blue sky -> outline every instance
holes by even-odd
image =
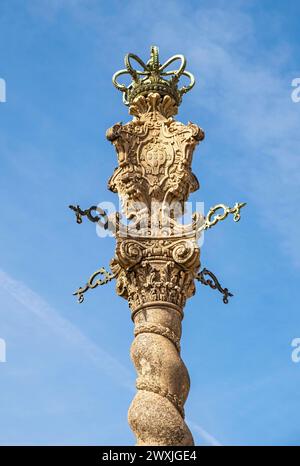
[[[127,410],[135,391],[134,385],[135,373],[129,355],[133,327],[126,301],[116,296],[113,282],[89,293],[84,303],[79,306],[71,293],[102,265],[107,267],[114,251],[114,239],[97,237],[93,224],[77,225],[67,206],[74,202],[86,207],[102,201],[116,201],[116,196],[106,190],[107,181],[116,165],[116,157],[112,146],[105,139],[105,130],[117,121],[129,121],[128,111],[111,82],[112,73],[123,67],[123,56],[130,51],[148,59],[150,44],[159,45],[162,61],[176,53],[185,53],[189,69],[196,76],[196,86],[184,99],[177,119],[185,122],[191,120],[205,129],[206,139],[196,150],[192,167],[200,182],[200,190],[192,195],[192,201],[205,201],[205,210],[220,201],[230,205],[237,201],[248,202],[238,225],[228,219],[207,233],[202,251],[202,265],[213,271],[235,295],[226,307],[217,292],[198,285],[197,294],[187,303],[183,325],[182,356],[189,370],[192,382],[186,412],[197,445],[300,445],[300,365],[291,361],[291,340],[300,336],[299,295],[300,105],[291,100],[291,81],[300,75],[299,1],[165,1],[27,0],[2,0],[0,6],[0,77],[7,82],[7,102],[0,104],[0,190],[1,197],[0,288],[0,337],[7,342],[7,363],[0,363],[0,443],[21,445],[64,444],[104,445],[133,444],[134,438],[127,424]]]

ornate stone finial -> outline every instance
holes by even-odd
[[[174,98],[177,106],[181,103],[182,95],[192,89],[195,83],[194,76],[189,72],[185,70],[186,64],[186,60],[184,56],[180,54],[175,55],[170,58],[162,65],[159,61],[159,50],[157,46],[152,46],[150,50],[151,56],[149,60],[146,64],[136,54],[128,53],[125,57],[125,69],[120,70],[114,74],[112,80],[115,87],[123,93],[123,102],[127,105],[131,105],[134,99],[139,95],[147,95],[151,92],[156,92],[163,96],[168,95]],[[128,74],[132,77],[132,81],[128,86],[121,84],[117,81],[118,76]],[[190,80],[189,85],[178,88],[178,83],[181,76],[187,76]],[[166,71],[167,67],[177,60],[180,60],[180,65],[178,69]],[[142,70],[137,70],[132,67],[131,60],[135,60],[142,68]]]

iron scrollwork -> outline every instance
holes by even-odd
[[[234,295],[230,292],[229,292],[228,288],[223,288],[220,284],[217,278],[212,272],[205,268],[204,268],[197,274],[195,278],[204,285],[209,286],[213,289],[217,289],[219,292],[223,294],[223,300],[224,304],[228,304],[228,297],[232,297]],[[211,279],[208,279],[204,277],[207,276],[211,277]]]
[[[108,227],[108,220],[106,212],[99,207],[94,205],[87,209],[86,210],[82,210],[79,205],[75,206],[69,204],[69,208],[75,212],[76,216],[76,220],[79,225],[83,222],[82,217],[86,216],[91,222],[96,223],[97,223],[105,229],[109,228]],[[93,215],[92,212],[94,211],[100,214],[98,215]],[[101,216],[104,220],[104,222],[101,222]]]
[[[84,293],[90,289],[93,289],[99,286],[106,284],[114,278],[116,278],[114,274],[109,272],[104,268],[100,268],[100,269],[94,272],[89,279],[87,283],[84,287],[81,287],[73,293],[73,295],[77,296],[79,304],[80,302],[81,304],[84,300]],[[103,276],[103,278],[99,278],[95,281],[96,277],[100,277]]]
[[[247,204],[244,202],[242,203],[235,203],[235,205],[231,208],[223,204],[218,204],[211,208],[208,213],[202,226],[200,229],[205,230],[210,228],[215,225],[220,221],[224,220],[229,214],[233,214],[233,218],[234,222],[238,222],[239,221],[241,216],[240,213],[240,209],[244,207]],[[215,215],[218,210],[219,210],[222,209],[223,211],[222,213]]]

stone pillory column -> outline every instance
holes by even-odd
[[[134,326],[135,338],[131,347],[131,356],[137,372],[137,393],[130,406],[128,416],[129,423],[137,439],[137,445],[194,445],[193,437],[184,419],[184,405],[188,395],[190,386],[189,374],[180,355],[181,324],[186,300],[195,293],[194,279],[221,291],[225,304],[231,295],[227,288],[222,288],[214,274],[205,269],[200,272],[200,253],[197,241],[202,231],[211,227],[232,213],[236,222],[240,217],[239,210],[245,204],[236,204],[232,209],[220,204],[211,209],[206,217],[198,213],[193,214],[192,224],[184,225],[178,220],[184,211],[184,205],[190,194],[199,188],[198,180],[191,170],[193,152],[196,146],[204,137],[204,131],[195,124],[189,123],[185,125],[174,120],[183,95],[194,86],[194,77],[185,69],[187,60],[181,55],[175,55],[162,65],[159,60],[158,47],[152,47],[150,60],[145,64],[137,55],[129,54],[125,57],[125,69],[118,72],[113,76],[113,83],[123,94],[123,99],[133,117],[132,121],[125,124],[117,123],[107,131],[107,138],[115,147],[118,158],[118,165],[108,183],[109,189],[118,194],[122,202],[122,212],[129,221],[127,226],[121,223],[119,213],[113,219],[95,206],[83,211],[79,207],[69,206],[76,212],[77,222],[81,223],[84,215],[94,222],[106,217],[104,228],[112,229],[117,240],[115,257],[111,262],[111,274],[102,268],[93,274],[86,286],[75,291],[81,303],[85,291],[108,282],[115,277],[117,293],[128,301]],[[122,74],[129,74],[133,80],[127,87],[116,80]],[[178,82],[182,75],[189,78],[189,85],[180,88]],[[166,69],[174,62],[179,62],[179,68],[173,72]],[[132,61],[138,62],[139,70],[133,68]],[[101,215],[95,217],[90,213],[94,209]],[[98,274],[105,276],[102,280],[94,281]],[[221,208],[222,214],[214,215]],[[207,274],[212,279],[204,279]]]
[[[195,291],[194,278],[199,269],[199,250],[193,229],[188,227],[187,231],[175,221],[176,210],[180,210],[190,193],[198,189],[199,184],[191,169],[191,165],[194,148],[204,137],[202,129],[191,123],[184,125],[174,120],[183,93],[188,91],[194,84],[193,78],[185,69],[185,58],[180,55],[174,56],[163,65],[159,63],[158,48],[152,47],[150,60],[147,64],[131,53],[125,59],[126,69],[116,74],[112,80],[117,88],[124,92],[124,100],[134,118],[125,125],[117,124],[107,131],[107,137],[116,147],[119,165],[109,182],[109,189],[121,195],[126,216],[134,220],[135,232],[128,231],[128,236],[117,235],[116,258],[111,266],[117,278],[117,293],[127,299],[131,309],[135,338],[131,348],[131,356],[138,374],[136,385],[138,391],[130,407],[128,415],[129,423],[137,438],[137,445],[193,445],[192,435],[184,420],[184,404],[188,396],[190,384],[188,372],[180,356],[181,324],[185,302]],[[116,81],[117,76],[126,72],[131,74],[133,81],[128,89]],[[178,89],[177,82],[183,73],[191,79],[189,87]],[[165,72],[166,67],[176,60],[180,60],[180,68],[175,72]],[[142,67],[144,71],[134,71],[130,59],[136,60]]]

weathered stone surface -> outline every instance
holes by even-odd
[[[141,446],[146,445],[152,445],[165,446],[169,445],[176,446],[189,446],[194,445],[192,434],[181,416],[175,407],[164,397],[154,392],[143,391],[139,391],[132,402],[129,410],[128,417],[129,424],[137,436],[137,445]]]
[[[108,130],[107,136],[117,150],[118,166],[109,182],[109,188],[121,196],[124,214],[132,221],[126,229],[120,222],[116,226],[116,255],[111,264],[111,268],[117,279],[117,293],[128,301],[135,327],[135,337],[131,349],[131,356],[137,372],[137,393],[130,407],[128,417],[129,423],[137,438],[137,445],[193,445],[193,438],[184,420],[184,404],[188,395],[190,384],[188,372],[180,356],[181,323],[185,301],[195,293],[194,278],[200,267],[200,254],[196,234],[197,216],[193,224],[183,226],[176,221],[190,193],[199,187],[199,182],[191,170],[192,155],[195,147],[204,136],[203,130],[193,124],[184,125],[171,118],[177,111],[176,103],[170,96],[151,93],[147,96],[138,95],[129,109],[135,119],[124,125],[119,123]]]

